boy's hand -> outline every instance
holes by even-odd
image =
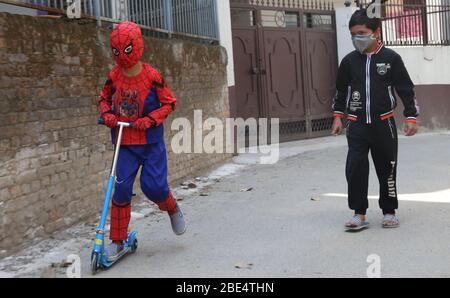
[[[105,123],[106,126],[112,129],[117,127],[118,123],[118,119],[117,118],[114,114],[109,113],[105,113],[102,118],[104,119]]]
[[[144,131],[148,129],[156,126],[156,121],[152,119],[149,117],[144,117],[137,120],[133,123],[133,128],[137,129],[138,130]]]
[[[335,117],[332,128],[332,130],[331,134],[334,136],[338,136],[342,134],[343,130],[343,124],[341,118],[337,117]]]
[[[416,135],[419,129],[418,123],[406,122],[404,128],[405,136],[410,137]]]

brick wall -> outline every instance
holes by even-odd
[[[97,96],[108,72],[114,66],[109,49],[109,31],[97,29],[93,24],[81,24],[77,22],[12,15],[0,12],[0,255],[6,255],[34,240],[46,237],[56,231],[98,214],[100,210],[112,154],[109,131],[105,128],[96,125],[98,115]],[[193,109],[202,109],[205,117],[213,116],[221,118],[228,117],[229,113],[226,74],[226,54],[223,48],[182,42],[147,38],[144,60],[159,69],[179,100],[178,110],[168,121],[166,129],[167,145],[171,142],[170,122],[175,117],[186,117],[193,120]],[[170,181],[174,182],[189,175],[195,175],[228,159],[228,155],[174,154],[169,150]]]

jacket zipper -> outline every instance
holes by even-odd
[[[395,107],[395,98],[394,98],[392,90],[392,86],[388,86],[388,90],[391,102],[391,106],[393,110]]]
[[[370,99],[371,95],[370,93],[371,85],[370,70],[371,66],[371,55],[368,55],[367,57],[366,68],[366,108],[367,124],[371,124],[372,121],[371,120]]]

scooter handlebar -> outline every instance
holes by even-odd
[[[133,124],[132,123],[118,122],[118,126],[120,127],[121,126],[125,127],[132,128]]]
[[[132,123],[118,122],[118,126],[117,124],[118,127],[122,126],[125,127],[132,128]],[[98,124],[101,125],[106,125],[105,122],[105,120],[101,118],[98,120]]]

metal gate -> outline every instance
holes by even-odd
[[[334,6],[328,3],[294,0],[231,0],[231,8],[236,87],[235,85],[237,117],[248,118],[280,118],[280,136],[281,142],[327,135],[332,125],[331,103],[335,90],[335,79],[337,71],[337,54]]]

